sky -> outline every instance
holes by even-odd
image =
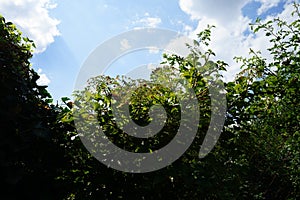
[[[233,60],[234,56],[247,56],[250,48],[257,50],[265,49],[270,45],[263,33],[253,34],[249,28],[249,23],[253,22],[258,17],[265,21],[275,17],[280,17],[289,21],[293,20],[290,14],[293,9],[291,0],[169,0],[141,0],[137,1],[129,0],[88,0],[84,1],[58,0],[0,0],[0,13],[9,21],[14,22],[24,35],[35,41],[37,47],[31,60],[32,66],[42,77],[37,81],[41,85],[48,85],[48,90],[56,101],[65,96],[71,97],[77,77],[83,64],[93,50],[100,45],[122,33],[140,28],[160,28],[175,31],[194,40],[197,34],[209,24],[217,26],[212,31],[212,39],[210,48],[217,54],[213,60],[222,60],[230,64],[224,76],[225,81],[230,81],[234,79],[235,75],[240,69],[240,65]],[[112,63],[111,75],[130,73],[131,68],[147,63],[158,64],[161,60],[161,51],[154,50],[149,51],[141,50],[124,55]],[[266,57],[270,57],[266,51],[261,52]],[[125,40],[122,45],[130,46]]]

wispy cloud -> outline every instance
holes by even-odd
[[[54,37],[60,35],[57,25],[61,22],[54,18],[49,15],[49,11],[57,6],[49,0],[0,0],[0,13],[5,17],[7,21],[11,21],[17,25],[21,30],[24,34],[34,41],[37,47],[35,53],[39,53],[45,51],[48,45],[54,42]]]
[[[259,9],[257,10],[257,14],[260,15],[265,12],[269,10],[269,9],[278,5],[282,0],[254,0],[261,3],[261,5]]]
[[[156,27],[161,23],[161,19],[157,17],[146,17],[148,18],[143,18],[138,21],[138,22],[147,27],[152,27],[152,28]]]
[[[152,54],[158,54],[160,51],[160,49],[155,47],[150,47],[149,49],[149,53]]]
[[[121,44],[120,50],[124,51],[130,49],[131,47],[131,45],[130,45],[128,40],[127,39],[123,39],[122,41],[121,39],[120,46]]]
[[[151,17],[149,13],[145,13],[143,17],[140,17],[136,20],[132,21],[132,25],[138,27],[147,27],[154,28],[158,26],[162,22],[161,18],[157,17]]]

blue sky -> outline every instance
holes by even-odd
[[[0,12],[6,19],[15,23],[21,29],[24,34],[34,40],[37,46],[32,62],[33,66],[41,75],[40,84],[48,84],[48,89],[56,101],[64,96],[71,96],[76,78],[83,63],[90,53],[100,44],[119,34],[138,28],[147,27],[169,29],[179,32],[191,38],[195,38],[196,34],[208,24],[213,24],[217,26],[212,35],[212,42],[211,47],[217,54],[216,59],[222,59],[231,65],[225,75],[225,80],[232,80],[239,67],[233,60],[233,56],[246,56],[250,47],[258,50],[266,47],[268,42],[261,33],[255,36],[248,30],[248,24],[259,16],[266,20],[278,16],[289,19],[292,8],[290,0],[209,0],[170,0],[166,1],[160,0],[142,0],[138,1],[128,0],[88,0],[84,1],[58,0],[0,0]],[[150,53],[146,51],[139,51],[121,58],[113,64],[115,68],[125,69],[147,63],[159,63],[161,54]],[[262,52],[268,57],[267,52]]]

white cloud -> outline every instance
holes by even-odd
[[[277,6],[281,0],[254,0],[261,3],[261,5],[259,9],[257,10],[257,14],[260,15],[268,10],[273,7]]]
[[[191,34],[189,33],[192,32],[194,30],[192,26],[188,25],[184,22],[182,20],[178,20],[176,21],[170,20],[170,23],[175,26],[181,26],[182,28],[182,34],[187,35]]]
[[[125,51],[131,48],[131,45],[130,45],[128,40],[127,39],[123,39],[122,41],[121,39],[120,46],[121,44],[120,50]]]
[[[149,47],[149,53],[152,54],[158,54],[160,50],[159,48],[155,47]]]
[[[210,1],[204,0],[179,0],[179,4],[182,10],[191,16],[192,19],[202,19],[204,15],[208,18],[212,19],[216,19],[221,22],[228,23],[226,22],[234,20],[239,17],[241,13],[241,8],[250,0],[208,0]]]
[[[154,28],[158,26],[161,22],[161,19],[157,17],[145,17],[147,18],[143,18],[138,21],[140,23],[144,26]]]
[[[198,20],[198,25],[196,29],[190,33],[190,37],[195,38],[198,33],[207,27],[208,24],[217,26],[212,31],[210,48],[218,55],[214,59],[219,59],[228,63],[230,67],[228,68],[226,73],[224,73],[226,82],[232,80],[240,69],[240,64],[235,63],[233,59],[236,56],[241,56],[248,57],[249,48],[256,50],[263,50],[270,46],[269,42],[264,33],[261,32],[256,34],[245,35],[244,32],[248,30],[250,21],[252,20],[242,15],[242,9],[250,0],[227,0],[229,1],[217,0],[206,1],[204,0],[179,0],[179,5],[183,11],[190,15],[191,19]],[[293,5],[286,3],[284,10],[279,16],[286,20],[290,15]],[[272,0],[273,4],[262,4],[264,7],[261,12],[275,5],[275,0]],[[261,51],[264,57],[270,58],[268,51]],[[277,16],[268,16],[266,20],[268,20]],[[264,0],[258,0],[262,2],[268,2]]]
[[[0,0],[0,12],[6,19],[6,21],[11,21],[17,25],[20,28],[24,35],[28,37],[34,41],[37,47],[35,53],[39,53],[45,51],[48,45],[54,42],[54,37],[60,34],[57,26],[60,22],[56,19],[52,18],[49,14],[49,10],[55,8],[56,4],[51,3],[51,0]]]
[[[131,21],[132,25],[139,27],[147,27],[154,28],[158,26],[162,21],[161,18],[157,17],[151,17],[150,14],[146,12],[143,17],[139,17],[139,19]]]
[[[243,35],[243,31],[247,30],[250,19],[242,16],[242,9],[244,5],[249,1],[247,0],[243,0],[239,1],[233,0],[224,1],[220,0],[205,1],[201,0],[180,0],[180,6],[182,10],[191,15],[191,19],[198,20],[198,26],[194,31],[190,33],[190,37],[195,38],[198,33],[206,28],[208,24],[217,26],[212,31],[210,48],[217,54],[216,59],[225,60],[230,66],[230,67],[225,75],[225,80],[232,80],[239,68],[233,60],[234,56],[242,55],[246,55],[248,53],[249,45],[247,42],[247,38]]]
[[[193,41],[188,37],[184,36],[180,36],[170,41],[168,45],[166,46],[165,51],[164,53],[171,54],[176,54],[180,56],[187,56],[190,52],[189,48],[185,45],[187,44],[192,45],[193,43]]]
[[[38,71],[37,71],[40,77],[37,81],[37,84],[41,86],[46,85],[47,85],[51,82],[50,80],[45,73],[42,73],[42,69],[39,68]]]

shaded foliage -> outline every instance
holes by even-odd
[[[47,91],[45,86],[40,86],[35,82],[39,79],[39,75],[30,67],[30,59],[32,56],[32,49],[35,47],[33,42],[27,38],[22,37],[20,30],[19,32],[13,23],[6,22],[4,18],[0,15],[0,88],[1,86],[0,101],[1,106],[0,115],[0,128],[1,132],[0,137],[0,183],[2,191],[0,199],[54,199],[57,197],[59,188],[55,180],[60,166],[63,165],[63,150],[53,141],[56,134],[62,134],[63,129],[57,130],[56,119],[62,108],[48,104],[52,101],[50,95]]]
[[[224,61],[212,61],[214,53],[209,47],[210,36],[213,26],[209,26],[199,34],[193,45],[189,47],[190,53],[186,58],[175,55],[164,55],[164,67],[156,69],[151,75],[151,80],[163,83],[179,74],[187,84],[194,88],[200,111],[200,118],[197,135],[191,147],[177,160],[171,165],[160,170],[142,174],[125,173],[109,168],[95,159],[84,147],[75,128],[74,118],[89,119],[91,113],[97,113],[98,124],[113,143],[131,152],[151,152],[167,144],[177,132],[181,109],[178,103],[183,94],[175,94],[167,84],[161,85],[139,80],[132,80],[125,77],[114,78],[102,76],[92,78],[87,88],[74,92],[75,102],[66,97],[62,98],[65,106],[51,105],[51,98],[45,86],[39,86],[35,83],[39,77],[30,67],[31,52],[34,45],[29,39],[21,37],[21,33],[10,23],[1,18],[0,36],[1,98],[1,111],[0,174],[1,186],[6,191],[2,194],[3,199],[17,199],[21,197],[25,199],[235,199],[300,199],[299,183],[300,165],[299,141],[300,142],[299,118],[300,56],[299,46],[300,24],[299,4],[294,4],[295,8],[293,14],[295,21],[288,23],[281,19],[275,19],[264,23],[259,19],[251,25],[253,32],[264,31],[266,36],[270,38],[271,47],[267,49],[272,56],[271,60],[264,59],[260,53],[250,49],[250,58],[237,57],[236,60],[241,63],[242,70],[234,81],[226,83],[227,99],[227,108],[226,120],[221,137],[212,152],[202,159],[198,158],[199,151],[210,122],[212,101],[209,94],[208,85],[213,81],[222,77],[221,72],[228,67]],[[135,138],[127,134],[118,127],[112,112],[112,106],[120,107],[129,106],[131,118],[138,124],[144,126],[153,120],[149,114],[150,107],[158,104],[164,105],[167,115],[166,123],[161,131],[149,139]],[[123,92],[130,89],[135,92],[133,96]],[[72,115],[77,108],[79,115]],[[200,47],[205,47],[206,51],[200,51]],[[125,117],[122,125],[127,126]]]
[[[228,99],[230,103],[227,134],[232,134],[229,144],[231,148],[235,148],[235,154],[229,155],[231,160],[231,167],[237,167],[243,170],[244,174],[240,174],[234,178],[240,185],[244,186],[241,192],[248,196],[250,195],[258,199],[294,199],[299,198],[299,176],[300,172],[299,141],[300,137],[299,132],[299,98],[300,70],[299,66],[300,58],[299,38],[300,28],[300,21],[299,4],[294,4],[295,8],[292,14],[296,20],[290,23],[278,18],[263,23],[258,19],[251,27],[255,33],[259,31],[264,31],[266,36],[270,38],[271,47],[267,49],[274,59],[268,61],[257,52],[250,50],[250,58],[245,58],[237,57],[236,60],[242,63],[242,70],[234,82],[228,83]]]

